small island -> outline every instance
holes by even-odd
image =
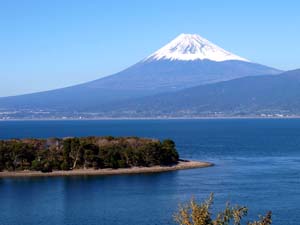
[[[73,137],[59,138],[37,139],[13,139],[0,141],[0,177],[37,176],[60,176],[83,175],[105,175],[161,172],[212,166],[212,163],[180,160],[179,155],[175,147],[175,143],[169,139],[161,141],[155,139],[132,137],[116,137],[109,136],[105,137]]]

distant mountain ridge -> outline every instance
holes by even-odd
[[[282,71],[252,62],[227,51],[219,47],[198,35],[182,34],[176,38],[165,46],[136,64],[116,74],[83,84],[65,88],[49,91],[18,96],[0,98],[0,110],[4,111],[15,110],[30,110],[28,111],[45,110],[71,112],[90,112],[97,108],[96,113],[106,111],[105,107],[115,102],[124,101],[163,93],[174,92],[200,85],[225,81],[248,76],[271,75],[279,74]]]
[[[228,81],[194,87],[171,93],[160,94],[153,96],[118,103],[118,104],[107,106],[107,110],[113,112],[117,112],[121,115],[126,116],[131,115],[145,117],[165,116],[170,117],[199,116],[236,116],[251,115],[255,116],[270,115],[300,115],[300,68],[299,70],[289,71],[276,76],[259,76],[240,78]]]

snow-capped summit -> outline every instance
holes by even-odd
[[[230,60],[236,60],[248,62],[250,61],[225,50],[196,34],[180,34],[180,35],[163,47],[145,59],[144,61],[153,61],[162,59],[171,60],[181,60],[186,61],[199,60],[203,60],[205,59],[218,62]]]

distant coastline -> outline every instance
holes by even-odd
[[[214,165],[213,163],[197,161],[180,160],[177,165],[167,166],[162,166],[140,167],[112,169],[107,168],[105,169],[77,169],[66,171],[54,171],[45,173],[38,171],[11,171],[13,172],[6,171],[0,172],[0,178],[26,177],[47,177],[70,176],[100,176],[115,175],[136,174],[153,173],[157,173],[173,171],[191,169],[210,167]]]
[[[212,116],[202,117],[107,117],[85,118],[25,118],[5,119],[1,119],[0,117],[0,122],[3,121],[95,121],[108,120],[106,121],[113,120],[199,120],[212,119],[210,120],[219,119],[300,119],[300,115],[298,116],[299,115],[295,116],[270,116],[266,117],[260,116],[224,116],[216,117]]]

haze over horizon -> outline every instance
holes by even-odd
[[[137,2],[125,3],[114,0],[109,3],[74,1],[60,1],[42,2],[41,1],[13,1],[0,3],[0,23],[2,30],[0,45],[0,58],[1,62],[0,73],[0,96],[15,95],[59,88],[85,82],[118,72],[145,58],[182,33],[195,33],[240,56],[259,63],[280,69],[287,70],[300,68],[300,64],[298,59],[300,48],[297,44],[300,37],[299,25],[300,17],[298,11],[300,4],[292,1],[282,3],[267,1],[263,2],[257,1],[246,2],[230,1],[224,2],[187,1],[184,5],[179,1],[167,1]]]

